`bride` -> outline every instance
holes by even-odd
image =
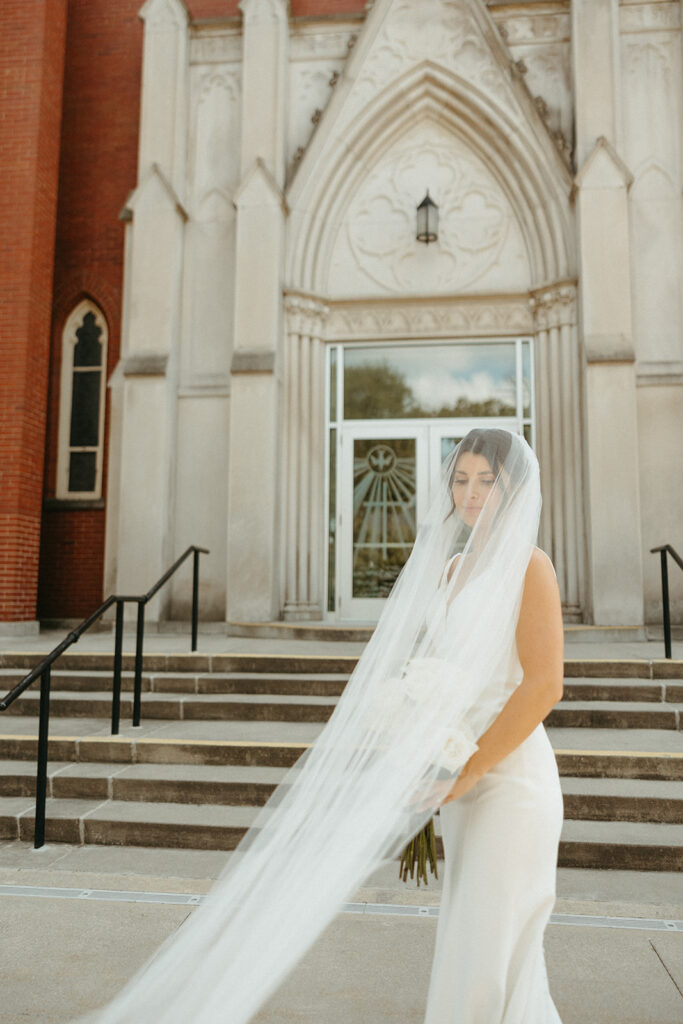
[[[502,428],[472,430],[443,463],[441,479],[412,551],[390,595],[376,629],[326,726],[273,793],[231,858],[207,900],[110,1004],[88,1018],[90,1024],[247,1024],[371,872],[403,847],[440,810],[445,877],[425,1024],[561,1024],[548,987],[541,940],[554,902],[557,853],[562,822],[562,797],[554,755],[541,722],[562,694],[563,638],[558,587],[550,560],[535,546],[541,505],[538,464],[525,440]]]

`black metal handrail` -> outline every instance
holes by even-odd
[[[51,674],[52,664],[89,629],[112,605],[116,604],[114,662],[113,670],[111,732],[115,736],[119,731],[124,607],[126,603],[138,603],[134,683],[133,726],[140,726],[142,679],[142,655],[144,640],[144,610],[147,603],[171,577],[189,556],[193,553],[192,630],[191,651],[197,651],[199,570],[199,555],[210,553],[207,549],[192,545],[182,554],[146,594],[133,596],[111,595],[86,619],[73,630],[14,687],[0,701],[0,712],[7,710],[37,678],[41,678],[36,786],[36,807],[34,827],[34,848],[43,847],[45,839],[45,815]]]
[[[650,553],[660,553],[660,559],[663,612],[665,655],[667,659],[672,659],[671,632],[667,554],[671,556],[683,571],[683,559],[671,545],[666,544],[650,549]]]

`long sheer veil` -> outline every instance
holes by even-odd
[[[517,685],[508,681],[525,573],[537,536],[541,501],[537,458],[524,440],[508,430],[473,430],[443,463],[439,483],[410,555],[387,601],[378,625],[329,720],[316,740],[283,779],[228,862],[208,898],[108,1006],[87,1018],[88,1024],[247,1024],[363,881],[385,858],[395,856],[436,810],[438,797],[424,798],[444,772],[454,779]],[[473,528],[467,527],[453,507],[452,490],[456,462],[467,449],[485,455],[496,478]]]

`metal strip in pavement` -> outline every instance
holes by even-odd
[[[206,895],[199,894],[67,888],[1,884],[0,895],[76,900],[144,903],[189,906],[198,906],[206,901]],[[576,914],[551,914],[550,924],[638,930],[653,930],[683,933],[683,920],[654,919],[599,916]],[[378,915],[426,918],[438,918],[439,906],[429,906],[352,902],[343,904],[343,913],[373,916]]]

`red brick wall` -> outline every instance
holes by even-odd
[[[2,179],[0,186],[0,335],[2,346],[0,368],[0,621],[35,620],[45,434],[45,412],[51,311],[53,264],[66,14],[66,0],[3,0],[0,39],[0,160]]]
[[[69,0],[64,83],[64,100],[58,208],[44,496],[46,500],[41,547],[38,611],[41,618],[83,617],[91,612],[103,598],[105,508],[60,507],[50,500],[55,496],[62,331],[67,317],[81,298],[90,297],[102,310],[109,328],[107,377],[118,363],[122,296],[124,226],[117,218],[128,194],[136,185],[142,42],[142,24],[138,16],[140,0]],[[103,478],[103,498],[106,498],[106,457]],[[105,440],[108,434],[108,416],[105,416]]]

